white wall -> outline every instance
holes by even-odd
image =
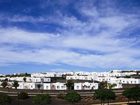
[[[43,84],[44,90],[51,90],[51,83],[45,83]]]
[[[82,90],[82,83],[74,83],[74,90]]]
[[[51,83],[51,89],[56,90],[66,90],[67,88],[65,84],[66,83],[55,82],[57,83]]]

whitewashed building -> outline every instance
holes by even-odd
[[[98,89],[98,83],[90,82],[85,82],[83,83],[74,83],[74,90],[94,90]]]
[[[67,88],[64,82],[60,81],[61,82],[55,81],[55,82],[50,79],[54,78],[61,77],[66,80],[64,81],[70,80],[74,80],[74,90],[87,90],[98,89],[98,83],[95,83],[95,81],[100,82],[106,81],[111,84],[115,84],[117,85],[113,88],[122,88],[122,85],[125,84],[140,84],[140,79],[133,78],[132,79],[130,75],[135,75],[138,73],[134,70],[135,71],[128,71],[114,70],[110,72],[82,72],[84,71],[76,72],[55,72],[37,73],[33,73],[32,72],[31,77],[26,77],[26,81],[25,82],[24,77],[0,77],[0,84],[6,79],[8,79],[8,86],[6,87],[12,88],[12,85],[13,81],[17,81],[19,82],[19,86],[18,89],[38,89],[40,86],[40,89],[49,90],[66,90]],[[130,76],[129,77],[129,78],[126,77]]]

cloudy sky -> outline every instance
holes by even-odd
[[[109,71],[113,69],[121,69],[125,70],[132,69],[140,69],[140,4],[140,0],[0,0],[0,73],[26,72],[65,71]]]

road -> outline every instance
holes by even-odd
[[[68,91],[41,91],[40,89],[40,92],[31,91],[27,90],[29,91],[26,90],[27,93],[28,91],[29,96],[34,96],[38,94],[46,94],[47,93],[51,95],[52,96],[56,96],[61,93],[64,94],[68,93],[66,92]],[[76,91],[82,96],[93,96],[93,95],[95,91]],[[0,92],[8,94],[10,96],[17,96],[17,94],[19,91],[19,90],[15,91],[14,89],[13,93],[10,89],[10,91],[1,90]],[[113,90],[116,94],[117,95],[122,94],[123,90]],[[20,90],[20,91],[21,91],[22,90]]]
[[[116,102],[112,103],[109,103],[109,105],[122,105],[127,105],[128,102]],[[135,101],[131,101],[128,103],[135,103]],[[94,105],[102,105],[100,104],[91,104]],[[106,104],[103,105],[108,105],[107,102]],[[140,102],[139,100],[138,102]]]

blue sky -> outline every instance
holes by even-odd
[[[59,71],[57,72],[64,71],[109,71],[113,69],[121,69],[125,70],[132,69],[140,70],[140,4],[140,0],[0,0],[0,73],[28,72],[36,72]]]

